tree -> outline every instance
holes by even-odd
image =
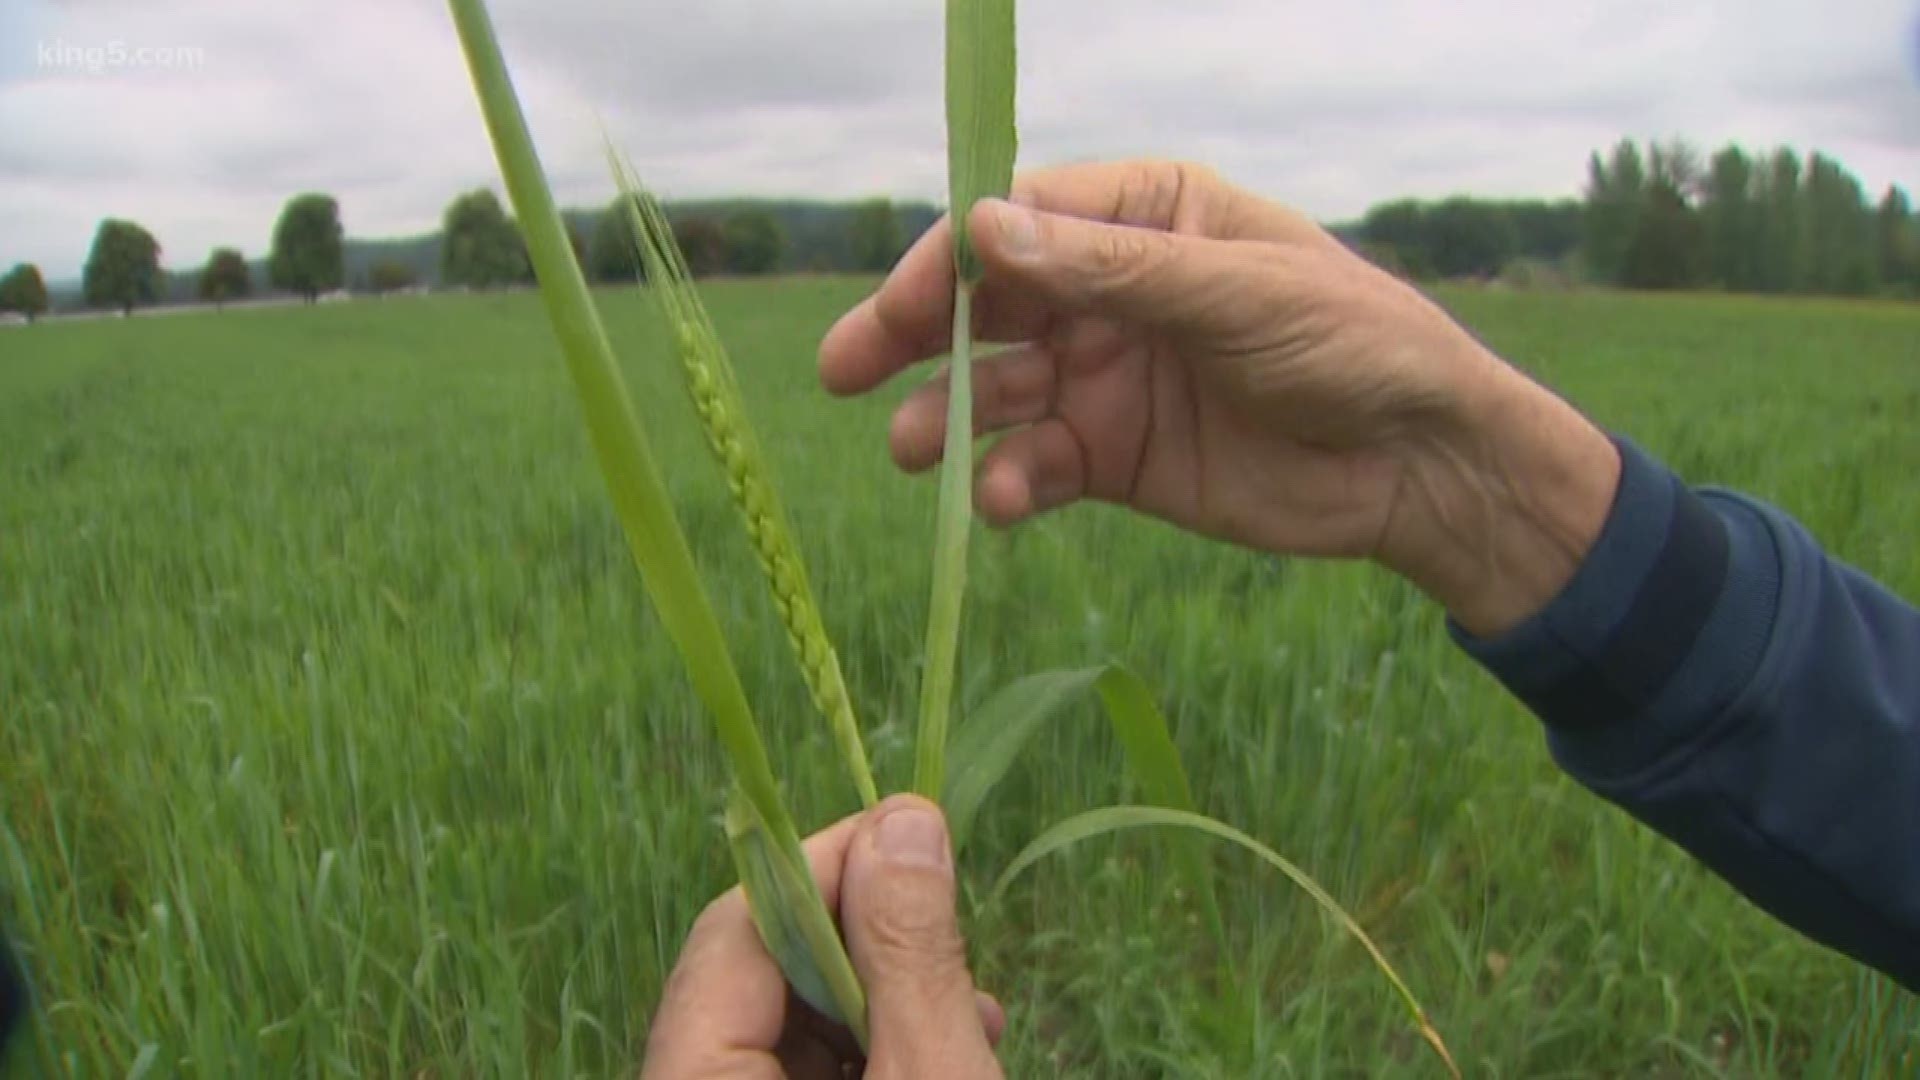
[[[1835,160],[1817,151],[1809,156],[1801,188],[1801,222],[1807,247],[1808,284],[1817,292],[1861,296],[1877,287],[1878,269],[1873,240],[1874,226],[1861,183]]]
[[[1405,199],[1370,208],[1360,224],[1359,234],[1370,257],[1389,261],[1398,271],[1419,278],[1439,276],[1472,276],[1488,278],[1498,275],[1516,258],[1552,263],[1563,261],[1577,249],[1582,238],[1583,208],[1577,201],[1496,201],[1455,197],[1433,205]]]
[[[690,273],[696,277],[710,276],[723,270],[726,265],[726,240],[722,227],[711,218],[703,216],[690,216],[673,223],[672,229],[676,243],[683,253]]]
[[[1663,183],[1679,194],[1683,201],[1689,199],[1702,188],[1705,174],[1698,150],[1684,140],[1673,139],[1663,143],[1651,143],[1648,148],[1647,165],[1647,179],[1650,185]]]
[[[745,209],[728,216],[723,227],[724,265],[730,274],[757,275],[771,273],[778,267],[785,248],[785,236],[778,221],[771,212],[764,209]]]
[[[1619,282],[1622,278],[1629,248],[1632,243],[1638,216],[1647,195],[1647,175],[1638,147],[1632,140],[1621,140],[1605,162],[1596,152],[1589,159],[1589,181],[1586,194],[1585,250],[1588,267],[1593,277],[1604,282]]]
[[[15,266],[4,278],[0,278],[0,311],[10,311],[23,315],[30,324],[49,309],[49,298],[42,274],[36,265],[23,263]]]
[[[122,219],[105,219],[99,227],[83,273],[83,294],[88,305],[117,307],[126,316],[140,303],[152,303],[160,294],[162,281],[159,263],[161,250],[155,238],[138,224]]]
[[[643,270],[628,211],[630,196],[620,196],[615,199],[597,220],[585,265],[594,279],[604,282],[633,283],[643,277]]]
[[[524,280],[528,273],[525,249],[519,232],[491,190],[482,188],[461,195],[450,204],[443,217],[442,278],[449,285],[478,289],[488,289]]]
[[[851,244],[856,269],[881,273],[891,268],[904,249],[902,233],[899,220],[889,199],[877,198],[863,203],[855,210],[850,226]]]
[[[1739,146],[1727,146],[1712,157],[1703,186],[1703,221],[1708,253],[1709,277],[1720,287],[1732,290],[1751,290],[1758,287],[1763,267],[1760,209],[1755,202],[1755,171],[1753,163]]]
[[[1882,285],[1898,290],[1920,290],[1920,232],[1916,228],[1909,199],[1905,191],[1897,186],[1890,186],[1882,199],[1875,217],[1876,246]]]
[[[326,194],[309,193],[296,196],[287,203],[274,229],[268,270],[270,285],[301,295],[310,304],[321,294],[340,288],[344,282],[344,234],[337,201]]]
[[[214,303],[218,307],[223,306],[226,301],[251,295],[252,287],[251,271],[242,253],[230,248],[219,248],[212,253],[206,266],[199,275],[198,294],[203,301]]]
[[[386,258],[373,263],[368,271],[367,286],[379,296],[411,288],[417,285],[417,275],[411,266],[394,258]]]
[[[1580,245],[1583,229],[1583,208],[1576,200],[1555,201],[1524,201],[1501,204],[1510,221],[1518,254],[1530,258],[1558,262],[1573,254]]]
[[[1429,242],[1428,256],[1435,272],[1444,277],[1474,277],[1487,278],[1497,275],[1514,253],[1516,245],[1512,224],[1509,218],[1492,204],[1456,196],[1427,209],[1425,216]]]
[[[1430,255],[1431,247],[1425,207],[1417,201],[1408,199],[1380,205],[1369,210],[1363,219],[1361,231],[1366,241],[1375,248],[1375,261],[1392,264],[1391,269],[1417,279],[1432,278],[1436,273]]]
[[[1621,270],[1620,283],[1630,288],[1647,289],[1679,289],[1698,285],[1703,271],[1702,252],[1702,228],[1696,212],[1687,202],[1671,173],[1650,182],[1644,203],[1638,212]]]
[[[1807,278],[1801,224],[1800,165],[1797,153],[1784,147],[1774,152],[1759,173],[1756,201],[1765,217],[1761,229],[1763,264],[1759,285],[1766,292],[1790,292],[1802,289]]]

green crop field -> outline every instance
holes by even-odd
[[[706,723],[652,617],[594,467],[546,320],[529,295],[434,299],[50,325],[0,334],[0,911],[21,945],[41,1017],[18,1062],[80,1076],[596,1076],[632,1072],[664,974],[691,918],[731,877],[718,820],[726,776]],[[1118,658],[1145,675],[1173,719],[1203,807],[1304,864],[1379,938],[1471,1076],[1890,1076],[1920,1016],[1908,997],[1777,927],[1675,851],[1557,774],[1535,723],[1448,643],[1439,615],[1407,588],[1363,567],[1283,563],[1187,538],[1100,507],[978,542],[960,682],[963,703],[1025,672]],[[962,867],[976,970],[1013,1016],[1005,1057],[1014,1076],[1437,1075],[1366,956],[1279,878],[1233,852],[1216,856],[1233,955],[1219,956],[1146,836],[1099,841],[1042,866],[993,907],[985,890],[1012,854],[1047,822],[1123,795],[1120,757],[1092,712],[1040,741],[987,811]],[[1847,559],[1920,598],[1920,306],[1476,292],[1445,299],[1498,348],[1698,481],[1742,487],[1788,508]],[[932,484],[897,475],[883,449],[886,415],[903,387],[857,403],[828,400],[813,380],[814,343],[869,281],[806,279],[708,290],[792,513],[887,789],[906,785],[933,512]],[[654,351],[643,298],[615,291],[602,299],[803,825],[820,826],[855,805],[828,737],[813,713],[669,359]]]

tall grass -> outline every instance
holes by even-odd
[[[148,1050],[155,1075],[628,1075],[674,951],[702,904],[736,879],[718,829],[729,778],[706,719],[634,571],[543,309],[531,296],[473,296],[69,325],[0,334],[0,905],[35,987],[42,1075],[123,1075]],[[1017,676],[1123,654],[1155,690],[1209,811],[1291,857],[1347,905],[1428,1004],[1465,1072],[1475,1076],[1909,1076],[1914,998],[1784,931],[1664,843],[1557,775],[1534,723],[1450,647],[1434,613],[1398,584],[1357,568],[1276,563],[1087,507],[975,542],[956,716],[969,717]],[[1184,884],[1151,846],[1095,841],[1037,864],[992,905],[982,892],[1044,826],[1114,799],[1125,752],[1095,724],[1046,724],[971,826],[961,858],[975,971],[1015,1016],[1002,1052],[1011,1075],[1434,1076],[1360,949],[1237,854],[1217,860],[1219,898],[1243,978],[1229,988],[1197,976],[1212,937]],[[1920,406],[1920,313],[1906,306],[1467,291],[1443,298],[1496,347],[1692,475],[1774,499],[1864,570],[1919,598],[1920,454],[1907,420]],[[796,351],[873,288],[870,279],[805,279],[703,286],[764,445],[778,448],[783,492],[881,777],[910,775],[927,565],[899,557],[898,537],[926,534],[935,492],[897,477],[881,442],[898,390],[855,402],[828,400]],[[650,351],[666,332],[647,297],[622,287],[595,296],[636,400],[663,403],[648,432],[732,646],[796,820],[821,823],[859,807],[789,649],[671,359]]]

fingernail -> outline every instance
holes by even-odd
[[[885,861],[898,866],[943,870],[950,866],[946,828],[940,815],[927,810],[914,808],[897,810],[880,821],[876,836],[876,848]]]
[[[995,201],[989,205],[995,224],[1001,238],[1003,251],[1010,256],[1027,257],[1037,253],[1039,246],[1037,224],[1031,212],[1026,209],[1005,201]]]

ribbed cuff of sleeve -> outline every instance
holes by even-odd
[[[1569,771],[1592,783],[1635,771],[1699,734],[1751,678],[1770,634],[1779,589],[1780,556],[1762,517],[1741,499],[1690,490],[1672,472],[1626,440],[1615,438],[1623,462],[1619,488],[1603,531],[1573,578],[1553,601],[1521,625],[1495,639],[1475,638],[1450,621],[1453,638],[1550,727],[1555,755]]]

